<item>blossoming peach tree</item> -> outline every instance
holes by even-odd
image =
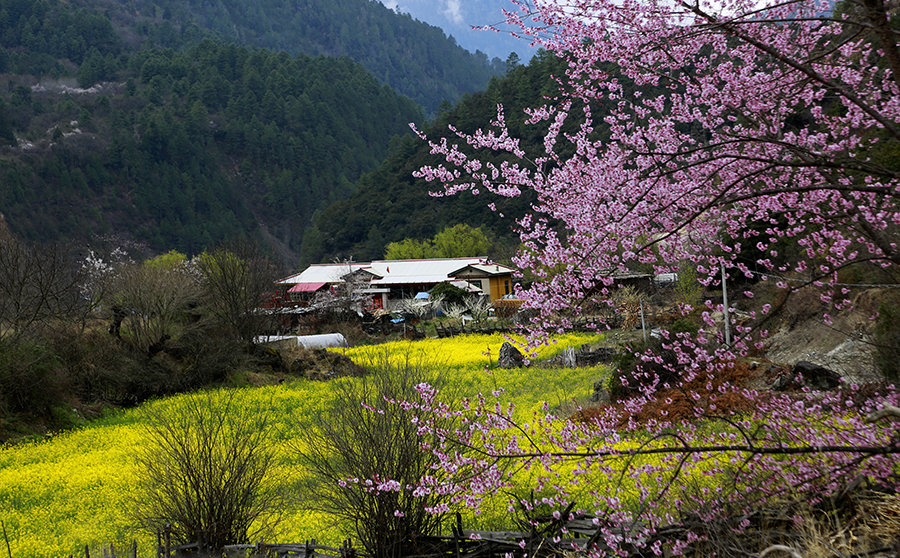
[[[897,243],[900,154],[900,56],[897,45],[895,10],[882,0],[847,0],[837,6],[815,0],[788,0],[762,5],[750,0],[535,0],[507,12],[507,20],[522,34],[567,61],[556,96],[528,111],[528,122],[545,130],[541,152],[532,154],[507,130],[502,106],[489,126],[470,134],[451,127],[457,140],[431,140],[432,151],[444,161],[417,171],[443,195],[471,192],[513,197],[531,190],[536,199],[529,214],[516,220],[523,247],[514,261],[536,279],[521,295],[535,314],[531,334],[566,328],[587,302],[603,304],[612,299],[614,273],[648,265],[661,274],[689,263],[708,286],[727,276],[766,274],[784,291],[816,288],[829,314],[849,307],[848,292],[837,279],[838,271],[862,262],[889,270],[900,262]],[[511,505],[529,489],[536,497],[521,504],[593,514],[599,530],[590,547],[597,553],[682,551],[697,540],[712,519],[737,518],[730,527],[746,528],[750,512],[769,500],[795,497],[815,502],[859,476],[896,490],[900,440],[896,426],[869,413],[897,408],[898,394],[891,386],[873,398],[856,397],[852,385],[833,392],[771,393],[723,382],[724,371],[765,339],[764,323],[774,310],[767,304],[726,344],[712,317],[724,305],[708,302],[698,309],[683,304],[680,311],[699,313],[706,325],[695,335],[662,333],[669,360],[651,352],[641,354],[647,376],[638,395],[586,422],[563,421],[547,413],[524,422],[508,407],[488,398],[447,407],[424,385],[422,409],[458,418],[456,429],[443,431],[433,446],[441,481],[424,478],[418,492],[440,491],[478,510],[487,495],[510,494]],[[685,396],[693,410],[689,420],[654,419],[637,425],[633,417],[676,391]],[[722,400],[737,396],[748,403],[740,414],[725,412]],[[679,535],[663,541],[662,529],[680,525]]]

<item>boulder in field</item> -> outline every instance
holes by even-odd
[[[524,366],[524,357],[520,351],[509,342],[504,342],[499,352],[498,361],[499,368],[516,368]]]

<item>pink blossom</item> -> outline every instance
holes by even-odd
[[[415,172],[441,194],[478,193],[509,198],[527,192],[535,201],[530,212],[514,221],[523,248],[513,260],[535,280],[517,292],[534,316],[526,331],[531,346],[544,342],[548,333],[567,328],[588,302],[615,309],[613,274],[648,267],[660,271],[692,266],[701,284],[714,291],[723,279],[755,276],[788,298],[801,287],[817,290],[826,322],[851,303],[837,272],[860,261],[892,268],[900,259],[891,228],[900,223],[900,179],[870,158],[876,143],[900,142],[900,79],[884,61],[885,47],[898,54],[895,39],[882,46],[857,28],[875,29],[887,16],[855,14],[862,22],[821,17],[830,8],[817,0],[771,3],[762,12],[755,1],[581,0],[515,2],[506,19],[520,33],[557,56],[567,65],[558,87],[543,105],[526,110],[529,125],[544,136],[536,154],[528,153],[508,129],[502,106],[493,122],[470,134],[451,126],[449,138],[423,138],[443,161]],[[517,424],[499,392],[460,405],[458,429],[441,433],[445,441],[435,451],[445,482],[428,488],[452,494],[453,504],[478,508],[483,498],[512,491],[510,469],[529,471],[542,501],[557,516],[576,495],[600,518],[602,537],[612,554],[644,545],[668,517],[669,505],[707,521],[721,520],[725,508],[744,512],[789,492],[815,501],[858,474],[893,487],[898,440],[890,426],[865,422],[867,412],[900,399],[894,387],[861,406],[831,393],[772,393],[716,382],[731,363],[763,344],[765,321],[779,307],[765,303],[748,324],[735,324],[731,342],[726,344],[721,323],[733,311],[717,298],[702,305],[702,329],[695,335],[661,333],[666,354],[638,353],[639,369],[621,384],[639,392],[619,409],[601,412],[588,423],[560,420],[546,410],[526,424]],[[666,388],[680,388],[694,407],[692,420],[676,422],[668,416],[640,425],[634,417]],[[655,543],[648,550],[655,554],[683,554],[701,535],[691,531],[665,549]],[[730,482],[701,487],[699,500],[681,482],[692,474],[716,479],[729,474]],[[729,416],[721,398],[737,393],[752,403],[746,416]],[[621,443],[640,428],[642,449]],[[492,150],[501,157],[480,160],[481,150]],[[627,479],[611,488],[597,479]]]

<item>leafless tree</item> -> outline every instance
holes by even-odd
[[[370,277],[354,268],[353,260],[345,260],[337,263],[345,266],[341,273],[340,282],[333,289],[317,294],[313,301],[314,306],[340,314],[356,316],[364,308],[369,297],[365,290],[370,285]]]
[[[490,299],[485,296],[471,296],[466,299],[465,304],[467,309],[477,323],[485,321],[489,317],[492,306]]]
[[[262,255],[252,243],[246,242],[228,246],[224,246],[203,254],[195,259],[201,274],[204,298],[204,307],[222,327],[226,328],[234,338],[250,345],[256,335],[263,333],[271,316],[259,310],[266,296],[270,293],[277,274],[274,264],[269,259]]]
[[[79,305],[79,270],[66,250],[59,246],[45,246],[30,245],[4,234],[0,239],[0,339],[17,338],[28,334],[36,328],[53,320],[74,315]]]
[[[463,325],[463,316],[469,311],[464,305],[458,304],[447,304],[443,309],[444,314],[450,318],[454,319],[458,321],[459,325]]]
[[[120,316],[128,338],[139,349],[153,356],[174,335],[176,326],[190,307],[198,302],[200,297],[200,286],[197,275],[186,262],[170,267],[150,265],[146,262],[123,267],[117,274],[112,293],[113,311]]]
[[[179,543],[201,542],[209,550],[220,551],[224,545],[248,543],[274,526],[285,503],[267,480],[272,470],[274,455],[270,441],[272,426],[264,406],[243,400],[235,391],[197,393],[148,406],[142,449],[137,461],[139,483],[134,502],[135,518],[144,529],[155,531],[168,526]]]
[[[410,315],[420,319],[425,318],[431,309],[427,301],[413,298],[404,298],[394,302],[392,309],[397,312]]]
[[[421,446],[429,438],[426,432],[420,432],[416,419],[418,411],[405,403],[417,399],[416,385],[429,380],[425,367],[409,357],[403,365],[392,364],[386,354],[368,377],[335,382],[335,396],[317,417],[315,429],[299,424],[297,431],[302,432],[301,441],[294,446],[302,462],[312,473],[315,480],[309,488],[311,506],[351,522],[367,554],[373,558],[388,558],[414,554],[416,536],[437,533],[441,517],[425,511],[447,497],[433,494],[416,498],[411,487],[424,475],[430,474],[434,457]],[[384,479],[397,483],[394,490],[373,490],[364,482],[368,479]],[[358,484],[347,479],[360,479]]]

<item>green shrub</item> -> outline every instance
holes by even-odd
[[[66,392],[65,379],[59,357],[47,345],[25,338],[0,340],[0,414],[26,414],[36,416],[50,416],[52,408],[60,404],[63,400]]]
[[[668,331],[673,334],[678,333],[688,333],[692,335],[696,335],[699,332],[700,326],[697,322],[687,317],[686,317],[673,321],[668,327]]]
[[[699,282],[696,267],[689,262],[684,262],[680,267],[675,287],[675,294],[677,302],[690,305],[696,308],[702,303],[704,289],[703,285]]]
[[[658,379],[660,383],[670,383],[677,379],[677,358],[674,352],[663,348],[661,339],[652,338],[647,342],[637,342],[627,347],[620,347],[613,359],[612,363],[614,370],[608,379],[608,389],[611,401],[620,401],[639,394],[643,387],[650,385]],[[662,363],[652,362],[642,362],[640,355],[651,349],[654,354],[662,357]]]
[[[469,295],[466,291],[448,282],[441,282],[431,289],[430,294],[434,297],[439,295],[443,297],[444,304],[464,305]]]

